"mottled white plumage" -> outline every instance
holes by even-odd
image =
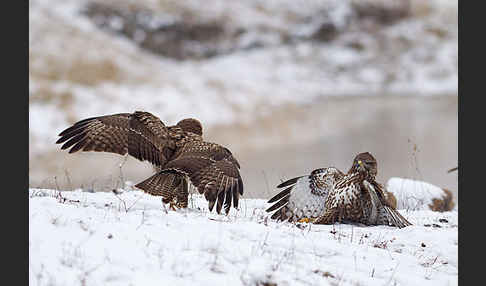
[[[316,218],[324,212],[325,208],[325,201],[328,194],[336,181],[343,176],[343,173],[334,167],[322,168],[312,171],[310,175],[293,178],[280,184],[277,188],[281,188],[288,187],[269,200],[269,203],[277,202],[267,209],[267,212],[276,211],[272,216],[273,219],[293,221],[298,221],[302,219],[312,219]]]

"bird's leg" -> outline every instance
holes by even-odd
[[[309,218],[305,217],[307,218],[302,218],[298,220],[298,222],[303,223],[311,223],[315,221],[317,219],[315,218]]]
[[[173,201],[175,200],[171,200],[169,204],[169,209],[174,210],[172,211],[177,211],[178,204],[176,204],[178,203]]]

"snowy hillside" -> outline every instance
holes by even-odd
[[[81,191],[65,192],[43,189],[29,189],[29,285],[423,285],[458,285],[458,211],[439,213],[428,211],[401,211],[414,226],[400,229],[384,226],[367,227],[339,224],[333,226],[279,223],[270,220],[264,210],[268,206],[264,200],[241,199],[239,211],[232,209],[229,216],[208,213],[206,201],[198,196],[191,196],[188,211],[164,211],[159,198],[150,196],[138,191],[128,190],[116,195],[112,193],[93,193]]]
[[[34,155],[53,149],[52,143],[56,133],[69,123],[90,116],[143,109],[156,111],[164,122],[174,122],[186,116],[198,117],[207,125],[240,122],[250,123],[258,115],[266,114],[271,107],[308,103],[329,96],[396,94],[401,95],[457,95],[458,68],[457,63],[457,2],[448,0],[422,2],[415,0],[409,17],[398,17],[389,23],[381,23],[379,19],[368,21],[356,1],[310,1],[303,5],[292,0],[280,1],[229,1],[213,0],[202,6],[199,1],[138,1],[30,0],[29,5],[29,115],[30,153]],[[208,25],[214,23],[216,30],[233,31],[240,36],[236,39],[226,34],[221,35],[223,48],[228,44],[238,45],[229,52],[202,60],[191,59],[180,61],[153,53],[139,46],[136,34],[145,34],[146,30],[135,31],[132,39],[118,32],[126,24],[127,19],[95,11],[92,20],[86,10],[98,2],[101,10],[113,10],[118,13],[140,18],[156,31],[177,20],[183,25],[187,19]],[[206,44],[188,40],[189,48]],[[105,29],[98,28],[97,21],[108,21]],[[326,29],[331,31],[324,39],[320,38]]]
[[[453,0],[342,0],[338,1],[252,0],[235,1],[209,0],[200,6],[200,1],[146,0],[29,0],[29,187],[73,189],[89,185],[99,192],[112,189],[112,177],[118,173],[119,157],[99,154],[68,154],[59,150],[57,134],[74,122],[85,118],[118,112],[149,111],[170,126],[185,117],[195,117],[203,123],[205,140],[227,146],[237,157],[250,196],[263,199],[267,188],[284,177],[301,175],[314,169],[332,165],[346,170],[355,154],[364,151],[372,152],[380,162],[379,176],[382,182],[391,177],[406,177],[424,180],[458,193],[457,176],[444,172],[457,164],[458,2]],[[137,182],[150,175],[151,168],[129,159],[123,171],[129,180]]]

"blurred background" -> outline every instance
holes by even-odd
[[[446,173],[458,163],[458,2],[450,0],[338,0],[334,1],[258,0],[225,1],[221,0],[196,1],[158,0],[29,0],[29,185],[33,187],[106,191],[121,187],[121,180],[137,183],[153,173],[152,167],[147,163],[113,154],[89,152],[69,154],[54,143],[59,132],[80,119],[107,114],[145,110],[158,116],[169,126],[183,118],[193,117],[203,121],[205,139],[228,147],[240,162],[246,197],[268,198],[277,192],[274,187],[283,180],[308,173],[315,168],[333,166],[347,172],[356,153],[370,151],[378,159],[378,180],[383,183],[393,176],[422,180],[450,190],[457,196],[457,173]]]

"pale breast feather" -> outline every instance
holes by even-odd
[[[310,218],[314,218],[321,214],[324,210],[325,197],[320,193],[312,191],[311,184],[311,176],[304,176],[297,179],[293,185],[282,184],[278,186],[288,187],[269,200],[270,203],[277,202],[266,210],[267,212],[276,211],[272,218],[275,219],[295,221],[305,217]]]
[[[298,180],[291,192],[288,206],[291,211],[299,218],[304,217],[316,217],[324,210],[325,196],[319,194],[315,194],[310,187],[311,181],[309,177],[305,177]]]

